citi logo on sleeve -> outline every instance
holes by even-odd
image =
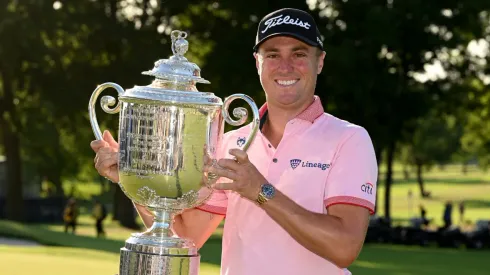
[[[373,184],[369,183],[366,183],[361,186],[361,191],[368,194],[372,195],[373,188]]]
[[[264,23],[266,27],[263,31],[262,29],[262,33],[264,33],[269,29],[275,26],[282,25],[282,24],[295,25],[301,27],[305,29],[309,29],[312,25],[310,23],[301,21],[299,18],[294,19],[292,18],[288,15],[283,18],[282,19],[283,14],[280,15],[269,19]]]
[[[315,162],[303,161],[300,159],[291,159],[290,162],[290,164],[293,170],[297,168],[298,166],[312,168],[318,168],[324,171],[330,167],[332,165],[330,164]]]

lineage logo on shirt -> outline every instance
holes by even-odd
[[[290,162],[292,169],[295,169],[300,166],[302,167],[313,168],[318,168],[324,171],[329,168],[331,164],[322,163],[316,162],[303,161],[300,159],[291,159]]]

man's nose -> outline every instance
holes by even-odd
[[[293,67],[292,60],[289,58],[281,58],[279,65],[279,71],[284,72],[289,72],[293,71]]]

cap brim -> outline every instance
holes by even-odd
[[[261,39],[253,48],[254,52],[256,52],[261,44],[267,40],[273,37],[280,36],[288,36],[299,40],[311,46],[317,47],[323,50],[323,46],[317,42],[311,40],[297,34],[288,32],[282,32],[280,33],[274,33],[267,36]]]

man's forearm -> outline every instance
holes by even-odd
[[[144,206],[134,203],[133,204],[135,207],[146,228],[150,228],[152,226],[153,222],[153,216]]]
[[[347,267],[355,260],[362,245],[355,241],[340,217],[310,212],[297,204],[282,193],[277,190],[274,198],[267,202],[262,206],[266,213],[291,235],[297,242],[312,252],[332,262],[340,267]]]

